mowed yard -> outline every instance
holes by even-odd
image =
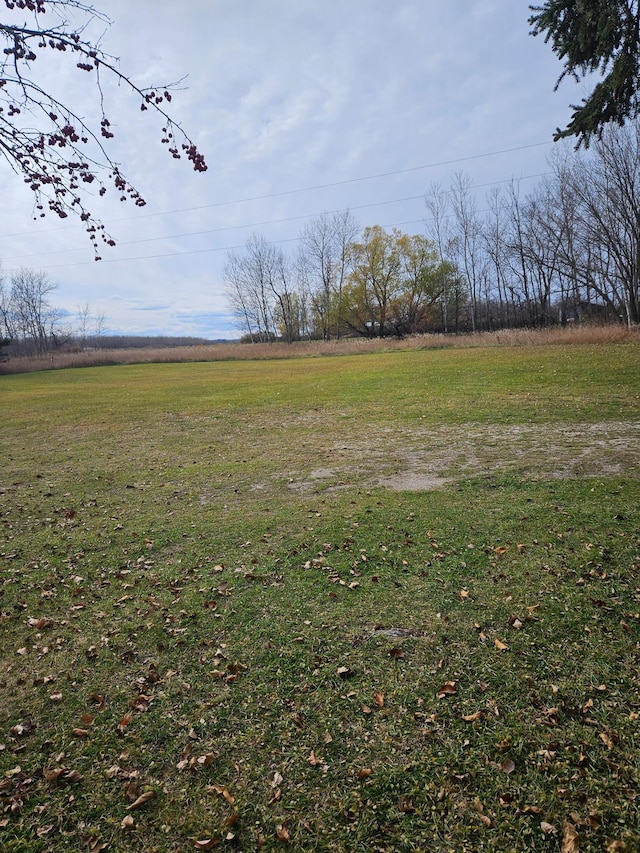
[[[0,425],[2,537],[0,553],[0,850],[5,851],[346,851],[640,851],[640,342],[619,343],[409,351],[271,360],[94,367],[0,377],[4,416]]]

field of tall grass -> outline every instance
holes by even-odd
[[[140,363],[166,363],[331,356],[422,349],[565,345],[580,343],[606,344],[639,339],[640,330],[619,325],[576,325],[543,329],[525,329],[455,335],[428,334],[402,338],[368,339],[346,339],[328,342],[318,341],[287,343],[250,344],[233,342],[194,346],[134,348],[130,349],[93,349],[86,351],[55,350],[42,356],[14,358],[0,364],[0,375],[54,369]]]

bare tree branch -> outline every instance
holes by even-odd
[[[110,184],[118,193],[121,201],[131,201],[137,206],[144,206],[145,200],[123,173],[108,151],[109,140],[115,137],[105,109],[102,79],[106,76],[127,87],[139,101],[140,110],[153,112],[161,121],[161,140],[174,160],[186,157],[195,171],[204,172],[207,168],[204,158],[181,126],[172,120],[167,108],[172,99],[171,93],[182,81],[158,87],[141,87],[119,69],[117,59],[101,49],[99,40],[86,36],[90,23],[98,21],[108,26],[111,22],[105,14],[80,0],[3,0],[8,12],[30,12],[33,24],[0,22],[0,40],[7,44],[0,56],[0,153],[11,168],[21,176],[35,196],[35,216],[42,216],[51,211],[62,219],[73,213],[81,219],[94,247],[96,260],[100,259],[99,242],[116,245],[88,207],[88,187],[94,183],[102,197]],[[39,83],[34,75],[34,63],[45,53],[65,54],[67,62],[74,64],[78,72],[94,75],[100,118],[99,127],[94,127],[69,105],[56,97],[47,85]],[[70,12],[81,15],[81,21],[74,23]]]

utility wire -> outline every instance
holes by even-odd
[[[384,172],[372,175],[352,178],[339,181],[255,196],[191,207],[139,214],[135,216],[105,220],[105,224],[135,220],[178,213],[183,213],[226,206],[254,201],[265,200],[279,197],[346,185],[375,179],[420,171],[499,155],[521,151],[553,144],[550,140],[531,144],[461,157],[403,169]],[[32,236],[32,231],[5,235],[5,239],[23,236]],[[44,230],[38,233],[48,233],[52,231],[71,230],[67,228],[53,228]]]
[[[100,260],[100,264],[107,264],[143,260],[150,260],[226,251],[227,252],[238,251],[246,248],[245,244],[240,245],[211,247],[199,249],[123,258],[108,258]],[[95,260],[61,264],[47,265],[47,269],[56,269],[83,266],[95,266]],[[384,229],[416,224],[424,224],[425,218],[391,223],[380,226]],[[267,245],[276,245],[300,242],[301,236],[265,241]],[[476,211],[477,213],[488,212],[489,208],[484,208]],[[7,269],[8,273],[17,272],[17,269]]]
[[[205,235],[235,230],[240,230],[314,218],[326,213],[330,215],[412,201],[425,198],[425,192],[418,195],[355,206],[264,221],[230,226],[222,226],[217,228],[127,241],[118,241],[117,246],[125,246]],[[69,253],[84,250],[82,249],[65,249],[35,253],[27,255],[5,256],[3,260],[8,261],[24,258],[31,258]],[[475,185],[470,188],[474,190],[511,182],[511,178]],[[523,180],[543,177],[548,173],[544,172],[531,175],[522,176],[519,180]],[[176,253],[148,256],[146,257],[168,257],[174,255],[188,254],[191,252],[176,252]],[[409,222],[396,223],[392,226],[388,225],[383,227],[392,227],[419,222],[423,220],[413,220]],[[193,250],[193,254],[199,251],[219,251],[220,249]],[[443,194],[451,194],[454,190],[445,190]],[[85,261],[78,264],[89,264],[94,262]],[[240,247],[228,247],[229,251]],[[76,264],[66,264],[63,266],[72,266]],[[122,259],[106,259],[108,261]]]

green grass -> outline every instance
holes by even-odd
[[[204,849],[332,851],[569,851],[574,830],[581,850],[639,850],[638,760],[640,621],[639,345],[623,344],[380,353],[339,358],[108,367],[2,377],[5,420],[0,428],[3,541],[0,547],[0,849],[10,851],[181,851]],[[435,491],[390,489],[415,473],[442,483]],[[154,797],[130,809],[145,791]]]

